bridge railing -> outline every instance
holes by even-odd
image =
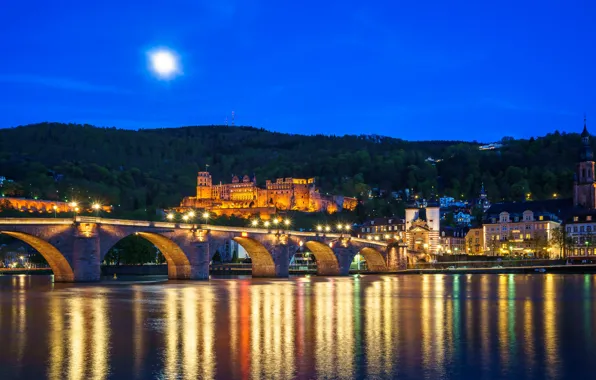
[[[74,219],[70,218],[11,218],[0,218],[0,224],[5,225],[59,225],[72,224]]]
[[[184,223],[153,221],[145,221],[107,218],[87,216],[76,216],[74,219],[70,218],[0,218],[0,224],[5,225],[59,225],[72,224],[73,222],[82,223],[92,223],[123,226],[163,228],[200,229],[214,231],[255,234],[266,234],[277,233],[300,237],[309,238],[323,237],[333,239],[338,239],[342,237],[349,236],[344,234],[314,231],[301,231],[289,230],[272,226],[268,228],[236,227],[211,225],[207,224]],[[386,246],[383,242],[357,238],[350,236],[351,241],[371,246]]]

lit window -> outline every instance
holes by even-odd
[[[592,220],[592,216],[588,215],[587,217],[586,215],[586,221],[591,221]]]
[[[542,220],[540,221],[544,220],[544,218],[541,214],[541,216],[539,216],[539,220]]]
[[[577,222],[578,221],[578,217],[576,216],[575,216],[572,218],[574,219],[572,220]]]

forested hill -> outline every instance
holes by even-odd
[[[8,194],[49,198],[98,198],[129,210],[176,205],[185,196],[195,193],[196,172],[208,165],[215,182],[229,182],[232,174],[255,174],[259,183],[279,177],[317,177],[318,185],[325,191],[355,196],[367,193],[369,186],[394,191],[410,188],[427,196],[433,193],[470,197],[476,196],[483,181],[491,200],[523,198],[526,193],[532,193],[535,199],[548,198],[554,193],[570,196],[574,166],[580,146],[580,135],[554,133],[538,139],[524,140],[505,139],[504,147],[497,151],[480,151],[475,143],[439,141],[412,142],[380,136],[310,136],[276,133],[250,127],[205,126],[133,131],[71,124],[44,123],[8,129],[0,129],[0,175],[15,181],[17,185],[8,185],[2,190]],[[440,161],[435,164],[426,160],[430,157]]]

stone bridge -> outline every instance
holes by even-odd
[[[389,272],[406,268],[407,262],[405,247],[400,245],[389,246],[384,243],[355,238],[346,234],[293,231],[275,228],[245,228],[195,224],[122,220],[79,216],[71,219],[49,218],[0,218],[0,233],[11,236],[28,244],[38,251],[46,259],[54,273],[54,281],[61,282],[99,281],[100,277],[100,264],[108,251],[120,240],[134,233],[148,240],[160,250],[166,259],[169,279],[184,280],[201,280],[209,278],[209,264],[217,249],[230,240],[234,240],[246,250],[252,261],[252,277],[287,277],[289,272],[289,261],[298,248],[304,245],[312,252],[317,264],[317,274],[326,276],[347,275],[351,263],[357,253],[365,258],[370,272]]]

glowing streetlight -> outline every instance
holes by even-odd
[[[256,219],[252,221],[251,224],[253,227],[257,227],[259,223],[260,222]]]
[[[288,226],[291,224],[291,221],[288,219],[285,219],[284,223],[287,227]]]
[[[70,205],[72,208],[76,208],[78,205],[78,203],[73,201],[73,202],[70,203]]]
[[[327,225],[326,227],[325,225],[325,231],[328,232],[331,230],[331,227]]]
[[[58,207],[55,205],[52,206],[54,207],[52,207],[54,211],[55,217],[55,219],[57,215],[57,211]]]
[[[99,216],[99,212],[101,208],[101,205],[99,203],[95,203],[92,205],[92,209],[95,210],[96,214],[96,216]]]
[[[321,225],[317,225],[316,229],[318,230],[316,231],[322,231],[322,229],[323,229]]]
[[[342,229],[343,231],[343,225],[342,224],[338,224],[337,227],[337,229],[341,231]]]
[[[189,220],[189,216],[188,215],[184,215],[182,218],[185,222]]]
[[[265,227],[269,227],[270,223],[269,221],[265,221],[264,224]]]
[[[202,215],[202,216],[205,220],[205,223],[206,225],[209,218],[209,216],[210,216],[208,212],[204,212]]]
[[[273,219],[273,224],[276,225],[279,223],[279,220],[276,218]]]
[[[168,215],[167,213],[167,219],[171,221],[174,219],[174,215],[173,213],[169,213]]]
[[[194,218],[195,217],[195,213],[194,211],[190,211],[188,214],[190,218]]]

